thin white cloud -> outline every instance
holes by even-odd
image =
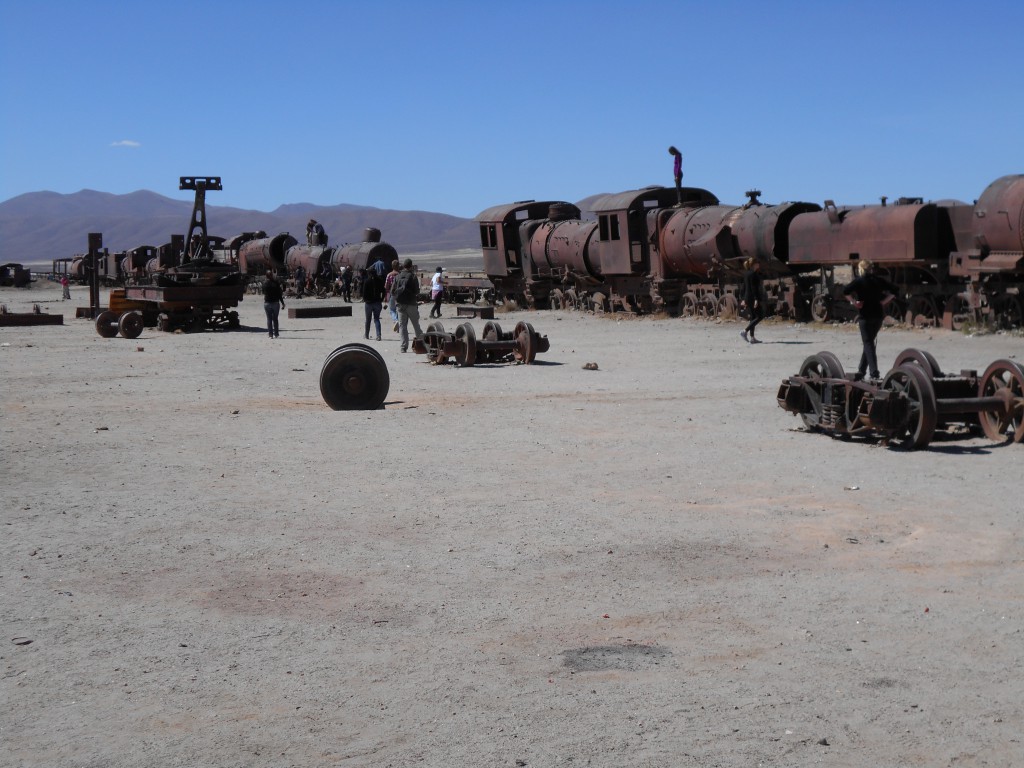
[[[133,140],[122,140],[113,142],[110,146],[114,147],[118,147],[137,148],[141,146],[141,143]]]

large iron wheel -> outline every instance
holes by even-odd
[[[687,292],[681,297],[679,313],[681,317],[691,318],[697,315],[698,309],[698,300],[697,295],[691,292]]]
[[[1024,307],[1019,297],[1011,294],[1007,294],[999,298],[994,302],[995,322],[997,328],[1007,330],[1017,328],[1022,326],[1022,318],[1024,318]]]
[[[471,323],[467,322],[458,326],[455,331],[455,339],[462,342],[462,346],[456,356],[456,362],[463,367],[470,367],[476,364],[477,356],[477,343],[475,331]]]
[[[117,336],[118,332],[118,325],[119,317],[118,313],[111,310],[102,311],[96,318],[95,325],[97,332],[101,337],[110,338]]]
[[[532,325],[526,322],[520,321],[516,326],[513,333],[513,337],[516,341],[517,345],[513,352],[514,357],[517,362],[529,364],[534,361],[537,351],[536,334]]]
[[[144,320],[142,314],[137,311],[129,311],[121,315],[118,321],[117,327],[122,337],[133,339],[141,335],[144,325]]]
[[[939,312],[934,300],[931,296],[918,296],[911,300],[910,308],[907,314],[908,324],[920,328],[934,327],[938,325],[939,317]]]
[[[926,374],[932,379],[942,377],[942,371],[936,359],[931,354],[924,350],[912,348],[909,348],[902,351],[897,357],[892,368],[897,368],[906,363],[918,364]]]
[[[714,319],[717,314],[717,302],[715,298],[712,294],[705,294],[699,298],[698,309],[698,314],[706,319]]]
[[[435,364],[443,364],[447,359],[441,349],[442,342],[440,340],[445,332],[443,324],[438,320],[427,325],[426,334],[436,334],[436,335],[424,337],[424,345],[426,349],[426,356],[428,361]]]
[[[1009,437],[1016,443],[1024,442],[1024,367],[1013,361],[1002,359],[994,362],[986,370],[979,382],[979,397],[1000,397],[1005,401],[1005,407],[1002,413],[990,412],[980,412],[979,419],[986,436],[995,441],[1002,441]]]
[[[831,303],[828,296],[820,294],[814,297],[811,303],[811,315],[814,321],[819,322],[826,322],[831,319],[832,314],[831,309]]]
[[[808,413],[801,413],[801,418],[807,428],[814,430],[819,428],[823,411],[822,398],[824,387],[822,380],[842,378],[844,374],[842,367],[835,355],[829,352],[821,352],[807,358],[802,364],[799,371],[799,376],[811,380],[804,384],[804,391],[812,410]]]
[[[964,325],[974,318],[974,312],[970,307],[968,302],[962,295],[954,295],[947,300],[944,306],[943,319],[943,325],[946,329],[958,331],[963,329]]]
[[[563,292],[560,289],[556,288],[551,291],[549,298],[549,305],[551,309],[564,309],[565,307]]]
[[[918,363],[905,363],[887,373],[882,383],[882,388],[906,398],[908,402],[907,418],[904,423],[890,433],[890,438],[904,447],[914,449],[926,446],[932,438],[936,428],[938,415],[936,398],[931,379]]]
[[[324,363],[320,377],[320,391],[325,402],[334,410],[370,410],[380,408],[388,394],[390,383],[389,374],[383,357],[373,348],[362,344],[351,343],[339,347],[329,354]]]
[[[730,294],[725,294],[718,301],[717,312],[718,316],[723,319],[735,319],[738,315],[738,303],[734,295]]]

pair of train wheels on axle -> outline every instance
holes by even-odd
[[[939,403],[936,394],[935,381],[945,376],[934,356],[924,350],[906,349],[898,355],[892,368],[882,380],[879,388],[904,397],[909,404],[907,420],[887,437],[903,447],[914,449],[926,446],[932,439],[940,423]],[[977,410],[976,418],[986,436],[996,442],[1024,442],[1024,366],[1010,360],[1003,359],[992,362],[978,380],[977,399],[1002,401],[999,409]],[[813,380],[842,380],[846,376],[841,363],[833,353],[824,351],[805,359],[798,375]],[[807,387],[811,410],[800,415],[808,429],[821,429],[824,409],[820,396],[814,387]]]
[[[144,318],[140,311],[131,311],[120,313],[111,310],[107,310],[100,313],[95,320],[95,325],[97,332],[101,337],[108,338],[116,337],[119,333],[122,337],[132,339],[136,338],[141,334],[144,327]]]
[[[497,322],[489,321],[485,324],[479,345],[476,332],[471,323],[462,323],[450,337],[442,323],[437,321],[429,324],[424,338],[427,360],[438,365],[446,362],[449,355],[444,348],[446,339],[453,337],[456,342],[453,358],[459,366],[469,367],[479,363],[498,362],[510,356],[517,362],[527,364],[533,363],[538,352],[547,351],[540,336],[530,323],[519,321],[511,334],[506,334]]]

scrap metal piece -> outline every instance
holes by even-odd
[[[337,348],[327,356],[320,374],[320,391],[325,402],[334,410],[373,410],[381,407],[386,399],[390,385],[390,378],[384,358],[373,348],[363,344],[351,343]]]

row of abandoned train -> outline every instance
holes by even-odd
[[[381,231],[375,228],[366,228],[363,233],[363,241],[339,246],[317,246],[301,245],[287,232],[269,238],[264,231],[248,232],[229,238],[209,236],[207,250],[214,260],[235,266],[244,278],[259,280],[268,270],[287,277],[296,274],[300,267],[309,278],[333,281],[346,268],[355,271],[381,261],[390,269],[392,261],[398,258],[396,249],[381,239]],[[100,281],[109,285],[129,285],[147,282],[170,268],[176,268],[189,261],[183,236],[173,236],[169,243],[158,247],[145,245],[121,252],[102,251],[97,266]],[[71,259],[67,271],[69,278],[82,282],[88,282],[89,258],[83,255]]]
[[[576,205],[561,201],[526,201],[491,207],[478,215],[485,270],[499,296],[536,308],[574,306],[601,311],[664,312],[711,317],[735,315],[739,306],[738,290],[748,258],[761,262],[768,312],[799,320],[847,319],[856,312],[840,291],[853,262],[865,258],[900,288],[901,296],[888,307],[892,317],[918,325],[942,325],[955,330],[971,319],[1003,327],[1020,327],[1024,316],[1024,175],[1008,175],[991,183],[974,203],[902,198],[889,205],[843,206],[797,202],[769,205],[759,202],[760,191],[750,191],[745,206],[724,205],[707,189],[683,188],[681,204],[675,188],[653,187],[601,197],[591,206],[595,218],[585,219]]]

